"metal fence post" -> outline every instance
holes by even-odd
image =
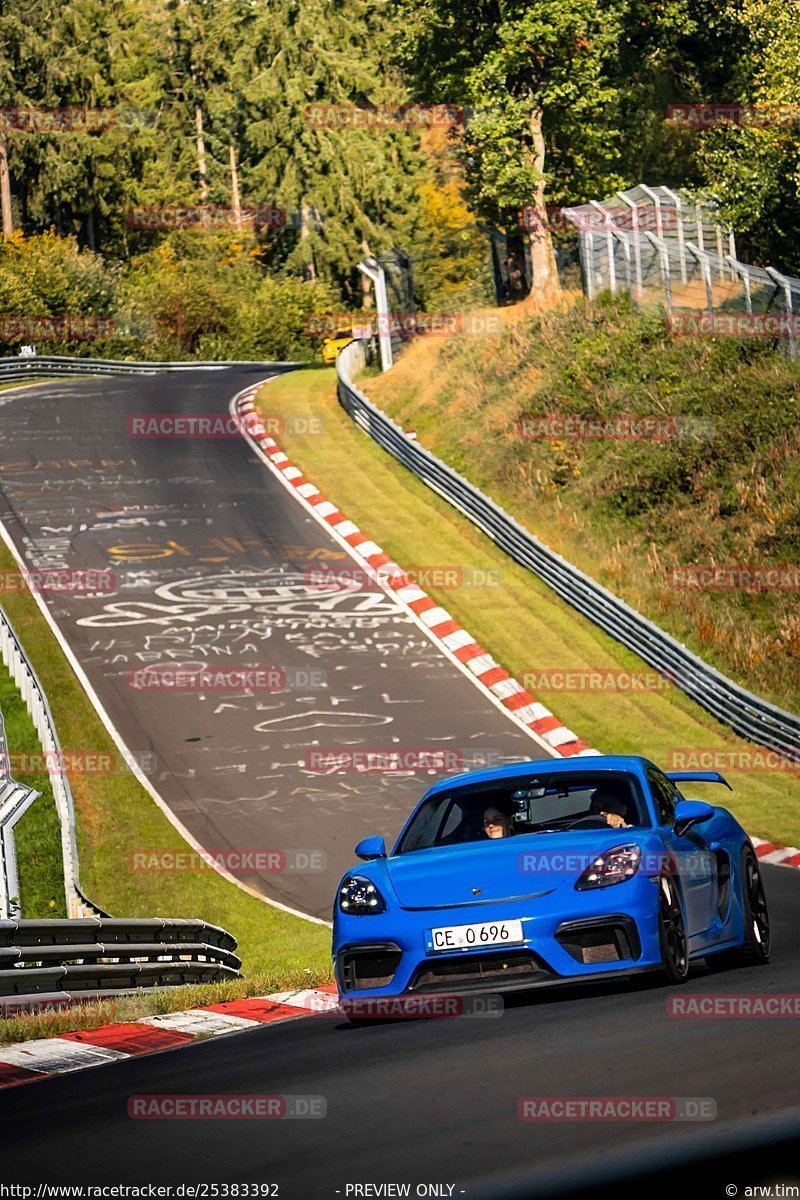
[[[374,283],[376,296],[376,305],[378,320],[378,330],[382,369],[385,373],[392,367],[393,359],[389,321],[389,313],[384,271],[376,259],[370,258],[358,263],[358,269]]]
[[[611,226],[611,215],[601,204],[594,200],[590,202],[591,206],[601,213],[604,219],[604,227],[606,235],[606,248],[608,261],[609,275],[609,287],[612,293],[616,293],[616,274],[614,258],[614,243],[613,232]]]
[[[594,236],[590,229],[581,233],[586,248],[585,271],[585,275],[587,295],[591,301],[595,298],[596,292],[594,274]]]
[[[700,249],[692,243],[688,241],[687,248],[700,264],[705,284],[707,307],[709,314],[713,316],[714,308],[709,255],[704,251]]]
[[[701,205],[697,202],[695,205],[695,220],[697,240],[697,246],[701,252],[704,252],[704,234],[702,220]]]
[[[640,297],[643,292],[639,222],[639,207],[626,193],[619,191],[615,194],[631,209],[631,226],[634,255],[637,290]]]
[[[660,198],[655,191],[646,185],[641,184],[641,189],[651,200],[655,208],[656,218],[656,234],[659,239],[663,238],[663,222]]]
[[[744,264],[738,262],[733,255],[728,254],[726,258],[731,267],[733,279],[735,279],[738,273],[741,277],[743,282],[745,297],[745,309],[748,314],[753,314],[749,272],[748,267]]]
[[[783,291],[786,311],[789,317],[789,327],[788,344],[790,357],[793,359],[797,357],[797,340],[794,328],[792,294],[792,285],[790,279],[771,267],[764,268],[767,273]]]
[[[677,236],[679,251],[681,278],[682,284],[687,284],[686,256],[685,247],[685,235],[683,225],[683,207],[682,202],[678,194],[666,187],[661,188],[672,200],[675,205],[676,213]]]
[[[612,230],[615,241],[619,242],[622,247],[625,265],[625,273],[627,288],[629,293],[633,298],[633,278],[631,266],[631,257],[630,240],[627,235],[618,229]]]
[[[718,261],[718,273],[721,281],[725,279],[724,261],[725,263],[722,241],[722,227],[717,223],[716,226],[716,238]]]
[[[671,317],[673,310],[673,306],[671,288],[671,276],[667,246],[663,239],[658,238],[647,230],[646,236],[658,253],[664,289],[666,305],[668,313]]]

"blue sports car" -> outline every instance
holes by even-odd
[[[526,761],[445,779],[432,786],[413,811],[389,854],[381,836],[366,837],[354,850],[364,864],[347,872],[339,884],[334,907],[333,955],[341,1006],[352,1017],[368,999],[498,991],[661,970],[671,982],[683,982],[695,960],[767,962],[770,951],[769,917],[758,862],[748,835],[725,808],[685,798],[679,789],[691,781],[729,785],[718,772],[664,772],[643,757],[591,756],[578,759]]]

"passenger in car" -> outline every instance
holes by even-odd
[[[510,818],[495,807],[491,806],[485,810],[483,817],[483,830],[486,837],[493,839],[507,837],[511,835],[511,827]]]

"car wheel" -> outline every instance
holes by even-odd
[[[771,943],[769,913],[758,861],[756,855],[748,846],[742,851],[742,905],[744,921],[744,936],[743,955],[747,961],[766,963],[770,960]]]
[[[741,898],[743,922],[743,942],[741,947],[734,950],[722,952],[714,958],[723,966],[768,963],[770,958],[771,944],[769,914],[759,865],[756,855],[748,845],[742,851],[740,872]]]
[[[689,971],[689,951],[684,916],[679,892],[673,877],[662,874],[659,889],[659,933],[663,968],[669,979],[676,984],[682,982],[687,978]]]

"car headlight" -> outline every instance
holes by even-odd
[[[627,844],[614,847],[600,854],[582,874],[575,885],[577,890],[585,890],[606,887],[626,881],[635,875],[641,862],[641,848],[635,844]]]
[[[359,915],[384,912],[386,906],[383,898],[374,883],[364,876],[352,875],[345,879],[339,889],[338,903],[340,911],[350,914]]]

